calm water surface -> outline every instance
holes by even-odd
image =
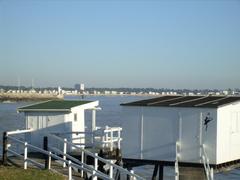
[[[106,126],[104,125],[113,126],[121,126],[120,122],[121,114],[121,106],[118,104],[142,99],[150,97],[130,96],[89,96],[84,98],[87,100],[99,100],[100,104],[101,110],[97,112],[97,126]],[[18,102],[16,103],[0,103],[0,143],[2,143],[2,135],[3,131],[21,129],[25,128],[24,123],[24,117],[23,113],[17,113],[16,108],[34,103],[32,102]],[[231,171],[215,174],[215,180],[240,180],[240,169],[236,169]],[[134,170],[139,173],[144,175],[148,179],[150,179],[153,170],[153,166],[147,166],[143,167],[139,167]],[[166,176],[165,179],[175,179],[171,175],[172,169],[166,168],[164,172]],[[91,119],[91,112],[86,112],[86,118],[89,123]],[[69,96],[64,99],[80,99],[80,97],[73,96]],[[1,146],[0,147],[0,151],[2,151]]]

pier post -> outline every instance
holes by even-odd
[[[7,148],[8,143],[7,136],[7,132],[4,132],[3,135],[3,143],[2,158],[2,163],[3,165],[7,165],[7,150],[8,146]]]
[[[155,165],[152,177],[152,180],[157,180],[157,175],[158,169],[158,165]]]
[[[43,149],[46,151],[48,151],[48,137],[46,136],[44,136],[43,141]],[[49,169],[49,159],[48,155],[45,155],[45,169]]]
[[[163,180],[163,172],[164,168],[163,170],[164,166],[163,165],[159,165],[159,180]]]

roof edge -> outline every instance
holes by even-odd
[[[24,109],[18,108],[17,111],[20,112],[71,112],[71,109]]]

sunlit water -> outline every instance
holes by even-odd
[[[120,122],[121,118],[121,107],[119,104],[123,103],[142,99],[147,97],[133,96],[89,96],[84,98],[87,100],[99,100],[100,104],[101,110],[97,112],[97,126],[121,126]],[[21,129],[25,128],[24,123],[24,117],[23,113],[17,113],[16,108],[34,103],[32,102],[17,102],[15,103],[0,103],[0,123],[1,121],[0,130],[0,142],[2,145],[2,133],[5,131],[12,130]],[[215,174],[215,180],[240,180],[240,169],[236,169],[231,171]],[[153,166],[143,166],[145,167],[140,167],[133,169],[138,173],[144,176],[148,179],[150,179],[153,171]],[[174,179],[172,175],[174,170],[170,168],[165,168],[164,173],[165,174],[164,179],[169,180]],[[73,96],[69,96],[64,99],[80,99],[80,97]],[[86,115],[87,120],[91,120],[90,112],[87,112]],[[2,151],[1,147],[0,145],[0,151]]]

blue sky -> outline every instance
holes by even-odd
[[[16,85],[19,77],[23,85],[30,86],[33,78],[36,87],[47,86],[64,86],[73,87],[75,83],[85,83],[85,87],[139,87],[170,88],[222,88],[240,88],[240,1],[234,0],[197,0],[164,1],[130,0],[115,1],[107,0],[78,0],[41,0],[24,1],[0,0],[0,84],[7,85]]]

